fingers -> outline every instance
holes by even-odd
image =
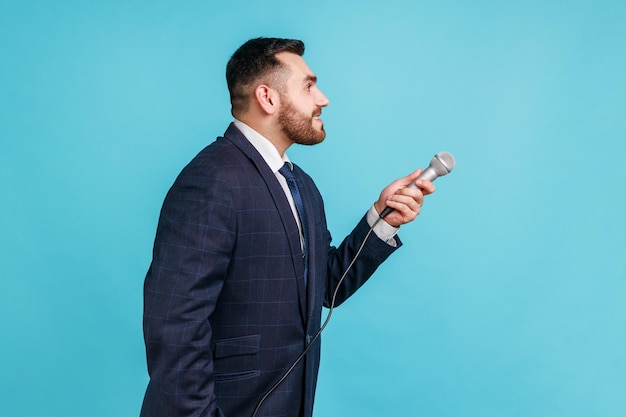
[[[400,194],[396,194],[391,199],[387,201],[387,205],[393,208],[401,214],[402,218],[409,221],[414,219],[420,212],[423,202],[423,198],[416,198],[409,196]]]
[[[435,188],[431,181],[425,180],[416,180],[422,174],[423,170],[418,168],[417,170],[405,177],[395,181],[401,187],[406,187],[413,183],[421,190],[425,196],[434,192]]]
[[[391,207],[390,203],[391,204],[402,205],[406,206],[406,210],[404,208],[400,208],[392,207],[398,210],[403,211],[411,211],[418,212],[424,201],[424,195],[419,188],[410,188],[406,187],[398,190],[396,192],[387,202]]]
[[[421,213],[421,208],[424,202],[424,196],[434,192],[435,188],[431,181],[425,180],[414,180],[422,172],[419,170],[414,173],[402,179],[409,181],[407,185],[415,181],[417,188],[405,186],[397,189],[386,201],[386,205],[394,209],[386,219],[388,223],[397,226],[413,221]]]
[[[427,180],[419,180],[414,183],[417,188],[411,187],[404,187],[397,189],[391,197],[392,198],[395,196],[405,196],[414,199],[420,207],[423,204],[424,196],[431,194],[436,190],[432,182]]]
[[[431,194],[435,191],[435,187],[433,183],[431,181],[425,180],[419,180],[415,182],[415,185],[422,191],[423,195],[427,195]]]
[[[383,190],[374,205],[378,213],[382,212],[386,206],[390,207],[394,209],[384,220],[391,225],[398,226],[413,221],[420,213],[424,200],[424,196],[434,192],[435,188],[431,181],[417,179],[423,170],[419,169],[405,177],[398,179],[393,182]],[[414,183],[416,187],[409,187]]]
[[[398,189],[392,198],[396,197],[398,200],[396,201],[407,202],[409,205],[411,201],[415,203],[420,206],[423,204],[425,193],[419,188],[415,188],[403,187],[405,188]]]
[[[385,222],[392,226],[397,227],[410,222],[414,220],[419,214],[421,209],[419,205],[411,207],[404,203],[398,201],[395,199],[388,201],[388,207],[395,209],[385,217]]]
[[[407,176],[397,181],[401,181],[403,186],[407,186],[412,183],[416,181],[416,180],[423,171],[421,168],[415,171]]]

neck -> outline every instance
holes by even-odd
[[[235,117],[253,129],[265,138],[271,143],[272,143],[282,157],[286,151],[291,145],[293,143],[278,126],[276,126],[269,120],[260,120],[253,118],[242,116],[243,117]]]

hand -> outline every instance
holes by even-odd
[[[435,188],[431,181],[425,180],[420,180],[416,181],[417,177],[423,172],[420,169],[407,176],[394,181],[383,190],[380,195],[378,200],[374,204],[375,209],[379,214],[388,206],[395,210],[385,217],[385,221],[392,226],[397,227],[412,221],[419,215],[424,200],[424,196],[434,192]],[[417,188],[406,187],[415,181]]]

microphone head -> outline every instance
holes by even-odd
[[[443,176],[451,172],[455,165],[455,160],[453,156],[448,152],[442,151],[444,152],[440,152],[434,156],[430,163],[430,167],[436,172],[437,176]]]

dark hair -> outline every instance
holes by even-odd
[[[226,76],[233,114],[247,111],[249,104],[249,100],[257,82],[265,83],[274,88],[281,90],[283,86],[287,68],[274,56],[281,52],[290,52],[302,56],[305,48],[303,41],[292,39],[270,38],[261,37],[249,40],[236,50],[228,62],[226,69]]]

